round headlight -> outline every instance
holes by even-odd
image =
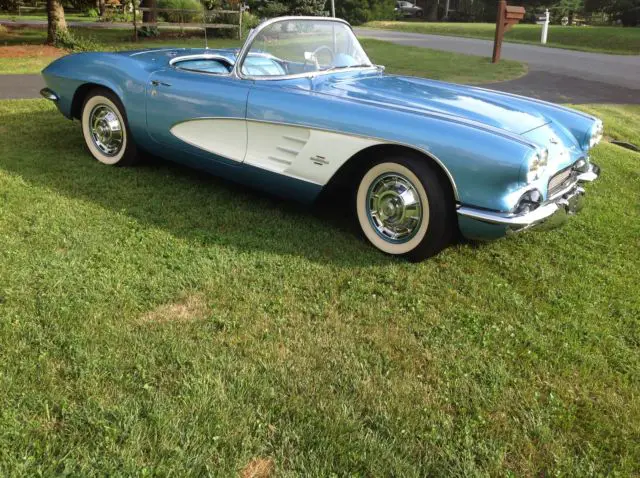
[[[533,189],[528,191],[523,194],[514,208],[513,211],[514,214],[526,214],[534,210],[539,207],[542,201],[542,195],[537,189]]]
[[[542,177],[546,169],[548,162],[548,150],[545,148],[533,154],[529,157],[528,163],[527,182],[532,182]]]
[[[597,120],[592,127],[589,134],[589,148],[591,148],[598,144],[602,139],[604,130],[602,121]]]

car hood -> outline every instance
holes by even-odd
[[[537,128],[551,121],[533,108],[524,110],[522,104],[515,104],[509,96],[494,92],[471,87],[417,78],[388,75],[368,76],[362,75],[346,79],[320,82],[315,88],[324,93],[350,98],[374,102],[382,106],[410,108],[421,112],[443,114],[477,122],[518,134],[522,134]]]

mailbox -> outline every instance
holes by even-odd
[[[492,62],[495,63],[500,59],[501,47],[504,35],[512,26],[518,23],[523,19],[525,12],[524,7],[507,5],[505,0],[499,0],[498,5],[495,36]]]

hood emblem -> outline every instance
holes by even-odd
[[[551,136],[549,140],[550,142],[550,143],[554,144],[558,144],[558,139],[556,137],[552,136],[552,138]]]

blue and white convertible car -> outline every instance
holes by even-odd
[[[583,184],[598,177],[598,168],[589,161],[589,150],[602,139],[603,123],[592,116],[544,102],[480,88],[385,74],[383,67],[372,64],[347,23],[335,18],[285,17],[266,21],[253,31],[241,49],[157,49],[110,53],[81,53],[57,59],[42,72],[48,87],[41,91],[68,118],[79,118],[87,148],[98,161],[108,165],[131,165],[142,150],[286,197],[311,202],[330,185],[345,194],[343,215],[352,209],[367,239],[380,250],[414,260],[426,259],[446,247],[459,232],[469,239],[492,239],[543,224],[554,224],[582,208]]]

